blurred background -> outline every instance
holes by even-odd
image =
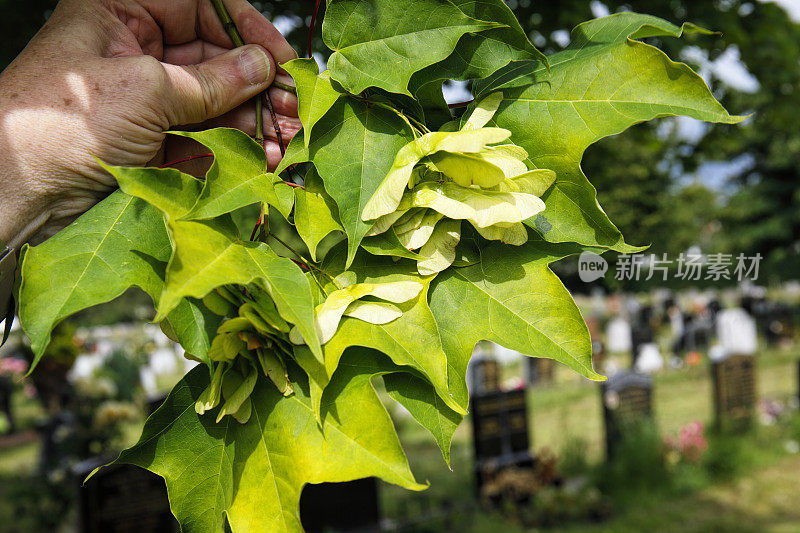
[[[488,342],[477,347],[470,375],[474,413],[455,433],[451,472],[431,438],[405,412],[393,412],[416,477],[431,482],[430,490],[414,494],[382,483],[339,488],[340,509],[355,501],[354,513],[373,521],[361,524],[343,511],[337,524],[305,525],[318,528],[405,531],[534,531],[800,531],[800,371],[798,341],[800,284],[800,0],[752,1],[727,0],[551,1],[507,0],[535,45],[549,55],[569,45],[569,29],[583,21],[626,9],[652,14],[678,24],[687,20],[720,34],[650,41],[674,58],[695,67],[731,113],[753,115],[740,126],[709,125],[685,118],[656,120],[600,142],[587,150],[582,168],[598,191],[599,202],[630,243],[652,245],[640,258],[605,254],[608,270],[603,277],[589,276],[575,257],[554,266],[576,298],[592,333],[596,368],[613,377],[605,387],[587,381],[557,363],[533,363]],[[110,512],[78,489],[83,475],[137,439],[145,418],[190,366],[174,345],[152,324],[149,299],[132,291],[113,303],[86,312],[59,326],[45,358],[32,376],[24,378],[31,356],[18,332],[0,352],[0,531],[76,531],[129,531],[119,524],[91,530],[84,515]],[[5,68],[44,22],[56,3],[50,0],[0,1],[0,67]],[[303,56],[314,1],[254,2]],[[470,99],[466,83],[446,86],[450,102]],[[312,518],[322,513],[305,494],[302,511]],[[312,48],[324,50],[318,27]],[[159,522],[151,531],[170,531],[171,525]],[[482,411],[481,400],[499,400]],[[116,502],[115,517],[128,512]]]

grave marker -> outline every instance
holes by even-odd
[[[743,432],[748,430],[752,425],[757,400],[756,389],[755,358],[750,355],[731,355],[721,360],[712,362],[713,394],[716,425],[719,430],[727,432]]]
[[[485,484],[506,468],[532,468],[534,460],[530,452],[526,398],[524,389],[505,392],[498,391],[471,397],[471,407],[473,430],[473,443],[477,489],[479,494]]]
[[[303,527],[307,533],[335,531],[375,531],[379,529],[380,518],[377,479],[373,477],[338,483],[307,484],[301,493],[300,506],[300,516]]]
[[[496,391],[499,389],[499,368],[496,359],[481,357],[479,358],[474,358],[470,361],[468,370],[469,378],[469,392],[471,396],[476,396]]]
[[[170,510],[166,487],[163,478],[144,469],[131,465],[121,464],[108,466],[100,470],[79,489],[80,503],[80,525],[82,533],[179,533],[179,527]],[[74,471],[80,484],[93,469],[108,462],[107,460],[90,459],[76,466]]]
[[[523,356],[523,363],[524,367],[525,381],[528,386],[533,386],[539,384],[548,384],[553,382],[554,372],[554,363],[551,359]]]
[[[603,410],[606,433],[606,453],[608,459],[613,459],[615,454],[627,428],[632,425],[641,423],[652,418],[652,392],[653,384],[651,376],[630,371],[621,371],[601,384]]]

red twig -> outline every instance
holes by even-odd
[[[174,161],[159,166],[159,168],[165,168],[190,161],[203,158],[213,157],[213,153],[208,153],[206,154],[196,155],[187,157]]]
[[[309,27],[307,47],[307,57],[310,58],[312,57],[312,42],[314,29],[317,15],[320,3],[320,0],[316,0],[316,1]]]
[[[250,241],[254,241],[258,231],[261,225],[262,221],[261,217],[260,216],[256,223],[250,237]]]
[[[292,182],[284,181],[284,184],[291,187],[304,189],[306,188],[302,185],[297,184]]]
[[[452,108],[465,107],[472,103],[475,99],[467,101],[461,102],[457,102],[448,104],[448,107],[452,109]]]

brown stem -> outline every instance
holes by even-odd
[[[267,97],[263,99],[266,102],[272,121],[273,126],[281,154],[282,158],[285,154],[285,150],[281,130],[275,113],[270,98]]]

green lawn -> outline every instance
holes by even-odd
[[[752,435],[740,439],[744,453],[739,478],[725,483],[711,483],[707,480],[685,480],[683,493],[665,495],[658,490],[651,496],[645,491],[623,507],[617,506],[609,520],[597,525],[583,523],[555,528],[561,531],[800,531],[800,507],[794,503],[800,496],[800,456],[784,451],[785,431],[770,427],[758,427]],[[452,454],[452,472],[445,466],[437,449],[413,421],[407,419],[400,423],[400,432],[417,479],[430,481],[432,487],[423,493],[415,494],[384,484],[381,495],[384,513],[401,521],[447,501],[464,511],[462,522],[445,521],[431,525],[430,532],[455,528],[460,531],[525,531],[512,519],[484,510],[475,513],[472,479],[471,430],[469,424],[463,424],[455,435]],[[565,367],[557,367],[554,385],[530,389],[528,398],[533,448],[548,448],[559,454],[571,440],[580,439],[588,445],[587,453],[589,462],[599,462],[604,454],[602,413],[599,386],[580,377]],[[654,411],[661,434],[672,434],[691,421],[700,420],[710,425],[713,418],[709,367],[704,364],[692,369],[665,372],[655,377]],[[758,358],[758,391],[760,397],[785,401],[797,392],[797,356],[792,350],[766,352]],[[506,368],[506,376],[517,371]],[[409,531],[421,531],[425,528],[410,528]]]

